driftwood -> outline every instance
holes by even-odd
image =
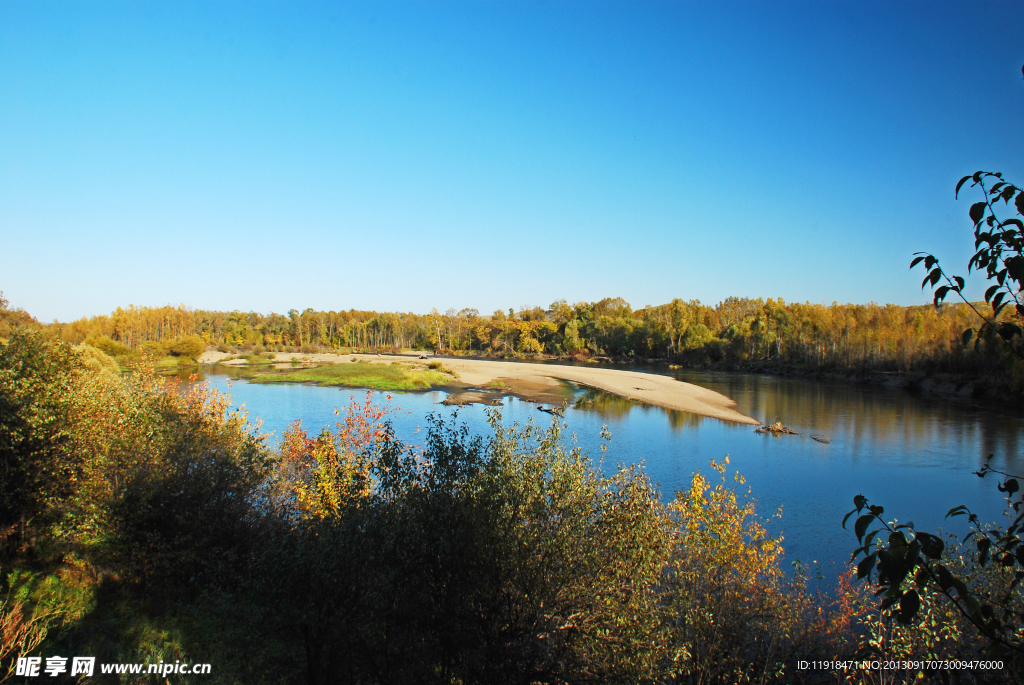
[[[770,425],[766,425],[754,430],[756,434],[764,434],[769,433],[774,436],[777,437],[784,434],[795,435],[799,434],[789,428],[784,426],[778,420],[776,422]]]
[[[827,444],[831,442],[831,440],[829,437],[821,435],[813,434],[809,436],[814,440],[818,442]]]

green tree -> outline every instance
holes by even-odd
[[[45,341],[35,332],[19,327],[13,330],[9,341],[0,344],[0,493],[0,539],[25,541],[46,529],[58,517],[55,512],[71,493],[82,469],[82,459],[69,448],[74,376],[78,360],[71,347],[65,343]]]

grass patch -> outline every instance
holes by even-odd
[[[336,386],[359,387],[380,390],[424,390],[449,384],[455,379],[453,375],[434,370],[420,370],[397,364],[379,364],[359,361],[354,363],[329,365],[281,373],[260,375],[254,378],[252,382],[263,383],[288,382],[311,382],[326,386]]]
[[[194,360],[184,357],[167,356],[154,361],[154,369],[159,370],[164,370],[173,369],[181,367],[188,367],[195,366],[196,362]]]
[[[251,365],[264,365],[273,363],[274,353],[270,352],[263,353],[250,353],[226,356],[217,362],[222,363],[241,359]]]

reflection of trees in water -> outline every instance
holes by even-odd
[[[620,421],[626,418],[634,410],[647,413],[654,412],[667,415],[670,427],[677,430],[684,428],[690,428],[699,426],[705,418],[698,415],[657,407],[601,390],[593,388],[584,388],[577,396],[572,406],[576,409],[595,411],[604,418]]]
[[[1016,468],[1024,461],[1021,454],[1024,423],[1017,413],[1001,413],[999,407],[981,405],[968,401],[917,396],[901,390],[859,386],[849,383],[793,379],[747,374],[699,373],[681,371],[674,374],[676,378],[717,391],[736,400],[740,412],[769,423],[777,419],[801,432],[811,431],[844,438],[854,450],[871,443],[892,445],[894,461],[912,453],[919,455],[925,443],[934,441],[959,448],[964,457],[964,465],[973,468],[982,464],[986,455],[993,454],[1004,465]]]

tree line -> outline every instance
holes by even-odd
[[[961,341],[963,331],[972,325],[974,314],[967,305],[921,306],[787,303],[780,299],[729,298],[715,305],[677,299],[669,303],[634,310],[623,298],[606,298],[596,302],[554,302],[550,306],[502,310],[486,316],[473,309],[424,314],[365,311],[290,311],[287,315],[196,310],[181,306],[120,308],[111,314],[46,326],[49,333],[74,344],[106,337],[129,349],[140,349],[145,343],[198,335],[206,344],[240,348],[289,349],[432,349],[454,353],[477,353],[512,357],[537,355],[677,360],[695,365],[722,363],[794,364],[813,367],[906,371],[923,368],[962,372],[986,367],[989,358],[972,353]]]

